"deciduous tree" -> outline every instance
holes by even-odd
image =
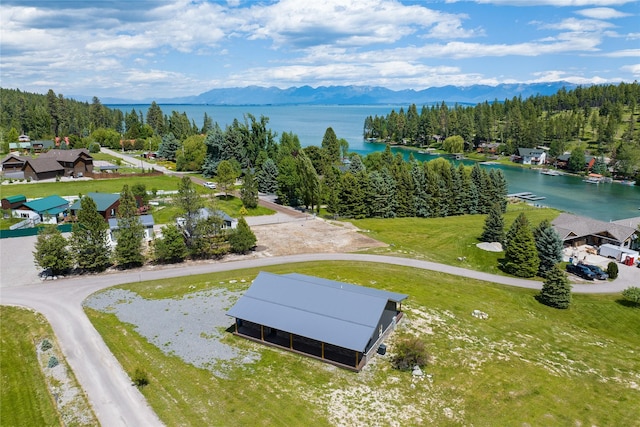
[[[162,228],[162,237],[153,241],[153,252],[155,261],[159,263],[178,263],[183,261],[187,255],[187,249],[182,231],[174,224],[169,224]]]
[[[222,160],[218,165],[217,171],[215,180],[219,187],[224,193],[227,198],[229,193],[229,192],[233,187],[238,176],[236,171],[231,162],[227,160]]]
[[[243,184],[241,190],[241,199],[243,204],[246,208],[251,209],[257,207],[259,198],[258,183],[254,173],[251,171],[247,171],[243,178]]]

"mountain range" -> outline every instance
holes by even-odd
[[[557,82],[525,84],[502,84],[495,86],[483,85],[434,87],[417,91],[412,89],[398,90],[372,86],[322,86],[314,88],[310,86],[284,88],[255,86],[213,89],[199,95],[171,98],[136,100],[117,98],[104,98],[100,101],[105,104],[148,104],[155,100],[158,104],[197,104],[220,105],[276,105],[299,104],[332,105],[414,104],[421,105],[444,102],[448,103],[473,104],[485,102],[502,101],[516,97],[526,98],[537,95],[552,95],[562,88],[570,90],[578,85],[561,81]],[[84,96],[73,97],[82,101],[92,99]]]

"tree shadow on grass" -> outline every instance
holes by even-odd
[[[625,307],[634,308],[639,308],[640,310],[640,303],[638,303],[625,299],[618,299],[617,298],[616,303]]]

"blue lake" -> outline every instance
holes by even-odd
[[[364,155],[385,149],[385,145],[368,143],[362,138],[364,121],[367,116],[385,116],[393,109],[399,110],[401,106],[395,105],[374,105],[352,106],[328,105],[221,106],[199,105],[161,105],[164,115],[170,115],[172,111],[185,112],[190,120],[194,120],[198,126],[202,126],[205,112],[223,128],[235,119],[242,121],[245,114],[249,113],[258,118],[262,115],[269,118],[269,128],[279,135],[283,132],[292,132],[298,135],[302,146],[320,145],[326,129],[331,126],[338,137],[348,140],[350,151]],[[640,186],[629,186],[616,183],[588,184],[578,177],[566,176],[548,176],[532,170],[500,165],[481,165],[487,168],[499,168],[505,173],[510,193],[531,192],[546,199],[534,203],[597,219],[607,221],[640,216]],[[110,108],[117,108],[126,113],[134,108],[146,115],[148,105],[109,105]],[[415,158],[422,161],[433,159],[434,156],[414,152]],[[408,159],[408,150],[393,146],[392,151],[402,153]]]

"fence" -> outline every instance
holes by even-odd
[[[13,230],[0,230],[0,239],[19,237],[33,236],[37,235],[41,227],[36,227],[34,228],[29,228]],[[57,225],[58,230],[64,233],[71,232],[72,224]]]

